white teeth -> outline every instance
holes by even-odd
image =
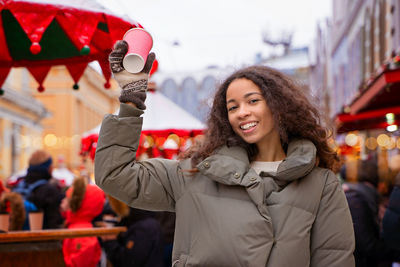
[[[250,122],[252,123],[248,123],[240,126],[241,129],[246,130],[253,127],[257,125],[257,123],[255,122]]]

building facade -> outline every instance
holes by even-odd
[[[320,99],[321,106],[328,102],[329,116],[335,127],[336,140],[343,155],[355,162],[362,158],[375,158],[380,166],[381,177],[390,179],[390,171],[388,165],[392,157],[399,153],[400,145],[398,128],[400,112],[400,20],[400,0],[336,0],[332,1],[333,15],[331,19],[317,35],[316,48],[317,59],[312,71],[312,91],[319,91],[321,87],[326,87],[322,90],[327,97],[328,101]]]
[[[224,68],[209,68],[193,72],[169,73],[165,73],[159,72],[155,73],[152,79],[157,85],[157,89],[159,91],[185,110],[204,123],[206,121],[212,102],[211,104],[216,87],[227,75],[231,73],[234,69],[230,67]]]
[[[152,78],[157,85],[158,90],[174,102],[187,111],[192,115],[204,123],[207,119],[209,113],[216,88],[225,78],[240,67],[227,66],[223,68],[217,67],[211,67],[193,72],[167,73],[157,72]],[[292,77],[302,86],[305,91],[309,92],[310,74],[310,64],[308,52],[308,47],[288,49],[287,53],[266,58],[259,57],[251,64],[256,64],[268,66],[279,70]]]
[[[28,159],[33,150],[41,147],[41,135],[43,131],[43,120],[52,115],[41,102],[37,100],[30,94],[29,90],[27,73],[19,70],[12,70],[3,86],[3,94],[0,98],[0,179],[3,179],[25,166]],[[25,82],[15,83],[16,80],[24,81]]]
[[[82,167],[83,159],[80,154],[82,134],[100,124],[105,114],[113,113],[119,108],[118,96],[120,92],[114,80],[110,89],[104,89],[104,78],[98,71],[91,67],[87,67],[80,80],[78,90],[73,89],[74,82],[64,66],[56,66],[51,69],[44,83],[45,92],[37,92],[37,83],[25,68],[16,68],[11,71],[4,86],[4,95],[0,97],[1,107],[0,112],[0,131],[2,142],[0,150],[2,169],[1,177],[5,178],[18,171],[26,169],[30,154],[35,150],[41,148],[50,152],[55,163],[57,158],[62,155],[68,168],[76,170]]]

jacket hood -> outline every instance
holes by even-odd
[[[100,188],[95,185],[89,184],[86,188],[85,194],[80,207],[75,213],[69,210],[66,214],[66,218],[67,224],[71,224],[81,222],[90,222],[97,216],[102,212],[105,200],[105,194]],[[73,187],[70,187],[67,191],[67,197],[70,197],[72,193]]]

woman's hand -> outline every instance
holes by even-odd
[[[61,213],[65,212],[70,209],[69,203],[69,199],[66,197],[64,197],[61,202],[60,207],[60,212],[63,212]]]
[[[150,70],[155,59],[155,55],[153,52],[149,54],[147,58],[146,63],[142,71],[138,73],[130,73],[124,69],[122,62],[124,57],[128,50],[128,46],[127,42],[123,40],[120,40],[116,42],[113,50],[109,56],[110,67],[115,79],[118,83],[122,90],[119,98],[120,102],[125,103],[131,103],[135,104],[137,108],[144,110],[146,107],[144,103],[146,98],[146,94],[148,83],[148,79]]]

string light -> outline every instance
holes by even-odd
[[[398,126],[395,124],[394,124],[387,126],[386,129],[388,132],[393,132],[398,130]]]
[[[394,124],[395,118],[395,114],[393,113],[388,113],[385,115],[387,123],[390,124]]]

